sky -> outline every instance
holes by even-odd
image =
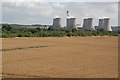
[[[119,2],[119,0],[1,0],[1,2]]]
[[[113,25],[118,25],[118,5],[117,0],[116,1],[109,0],[112,2],[108,2],[108,0],[105,2],[94,2],[94,0],[91,0],[91,2],[88,2],[88,0],[79,2],[78,0],[74,1],[74,2],[71,0],[66,0],[66,2],[58,0],[49,0],[52,2],[48,2],[48,0],[41,1],[43,0],[36,0],[36,2],[33,2],[29,0],[25,1],[21,0],[21,2],[13,0],[14,1],[4,0],[2,3],[2,22],[5,23],[10,23],[27,24],[48,24],[52,25],[53,19],[53,17],[58,16],[61,18],[62,27],[66,25],[66,12],[69,11],[70,11],[70,15],[76,17],[76,24],[83,24],[83,19],[87,17],[91,17],[94,18],[94,25],[98,25],[98,21],[100,17],[110,17],[110,24]]]

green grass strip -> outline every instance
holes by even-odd
[[[21,48],[17,48],[5,49],[0,50],[1,51],[8,51],[19,50],[26,49],[35,48],[39,48],[48,47],[46,46],[31,46],[29,47]]]

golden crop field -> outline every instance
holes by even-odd
[[[3,78],[117,78],[118,76],[118,37],[114,37],[110,36],[112,37],[71,37],[51,38],[3,38],[2,40],[2,44],[3,48],[2,55],[3,61],[2,59],[3,69]],[[35,46],[40,46],[38,47]]]

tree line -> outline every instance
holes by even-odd
[[[85,31],[73,29],[71,30],[63,28],[51,28],[51,27],[47,29],[43,29],[38,27],[36,28],[22,28],[16,29],[11,27],[13,26],[9,24],[2,24],[2,34],[0,34],[0,37],[6,38],[19,37],[62,37],[67,36],[69,37],[74,36],[78,37],[76,36],[118,36],[120,34],[120,30],[116,31],[106,31],[102,30],[92,31],[87,30]]]

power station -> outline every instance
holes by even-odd
[[[84,19],[83,22],[83,30],[87,30],[88,29],[87,26],[88,23],[87,22],[88,19]]]
[[[95,30],[95,29],[93,25],[93,18],[88,18],[88,25],[87,23],[88,27],[88,30]]]
[[[107,18],[103,17],[105,18],[100,18],[99,21],[97,30],[98,29],[102,29],[106,31],[112,31],[111,26],[110,28],[110,23],[109,22],[110,18]]]
[[[95,30],[94,26],[93,25],[93,18],[85,18],[83,21],[83,30]]]
[[[98,24],[97,28],[94,28],[96,27],[92,24],[94,23],[93,18],[84,18],[83,21],[83,26],[81,27],[83,31],[84,30],[92,30],[90,31],[95,30],[99,30],[97,29],[101,30],[102,29],[106,31],[112,31],[112,30],[110,26],[110,21],[109,23],[110,18],[104,17],[105,18],[100,18]],[[65,28],[71,30],[73,29],[77,29],[76,24],[76,18],[71,16],[70,17],[69,11],[67,11],[67,15],[66,24]],[[55,28],[61,28],[61,18],[57,16],[58,17],[54,17],[53,19],[53,23],[52,27]]]
[[[106,31],[112,31],[111,26],[110,28],[110,23],[109,22],[110,18],[104,18],[103,30],[104,29]]]
[[[71,30],[76,28],[76,18],[71,16],[70,15],[68,10],[67,12],[67,16],[66,25],[66,29],[70,29]]]
[[[71,30],[76,28],[76,21],[75,23],[76,19],[77,18],[72,17],[68,17],[70,18],[67,18],[66,27],[66,29],[70,29]]]
[[[103,29],[104,19],[100,18],[102,19],[99,19],[98,28],[96,29],[100,29],[98,30]]]
[[[62,18],[57,17],[53,18],[53,28],[61,28],[61,19]]]

